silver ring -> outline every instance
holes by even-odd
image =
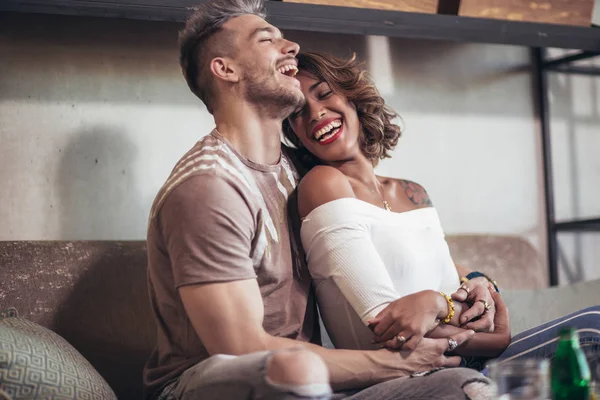
[[[405,336],[400,335],[396,336],[396,339],[398,343],[400,346],[404,344],[406,342],[406,338],[404,337]]]
[[[470,293],[470,289],[464,285],[463,285],[457,290],[464,290],[467,294],[468,296]]]
[[[451,338],[448,338],[448,350],[446,350],[450,352],[454,350],[458,347],[458,344],[455,339]]]

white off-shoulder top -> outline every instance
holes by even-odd
[[[450,254],[436,209],[432,207],[417,209],[401,213],[395,213],[354,198],[342,198],[321,205],[304,218],[301,229],[301,236],[309,268],[315,284],[317,298],[322,319],[335,348],[358,349],[367,349],[376,347],[372,343],[373,335],[367,325],[367,321],[374,317],[390,302],[406,295],[429,289],[451,293],[457,289],[459,282],[458,275]]]

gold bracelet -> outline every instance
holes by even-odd
[[[460,279],[460,283],[463,284],[469,281],[469,279],[465,277],[461,277]]]
[[[451,321],[454,316],[455,312],[453,301],[450,296],[442,292],[439,292],[446,300],[448,304],[448,311],[449,309],[447,316],[442,320],[441,321],[442,323],[447,324]]]

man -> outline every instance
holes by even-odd
[[[488,380],[476,372],[458,368],[442,370],[421,377],[408,378],[411,373],[460,364],[458,357],[444,357],[449,345],[448,339],[424,339],[413,352],[331,350],[310,343],[319,341],[314,300],[311,295],[310,278],[293,235],[288,231],[287,200],[297,183],[298,176],[280,143],[281,122],[304,100],[298,82],[295,78],[298,45],[283,38],[279,30],[265,21],[262,0],[217,0],[204,4],[191,16],[181,34],[181,65],[189,87],[204,103],[215,120],[216,128],[181,159],[158,194],[151,211],[148,234],[149,280],[151,300],[158,323],[158,345],[143,371],[147,398],[238,399],[318,399],[331,397],[331,388],[337,391],[367,388],[353,395],[353,399],[438,398],[484,398],[489,394]],[[458,344],[468,340],[472,332],[466,331],[454,337]],[[346,391],[333,397],[347,398]]]

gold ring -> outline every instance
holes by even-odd
[[[477,300],[483,304],[485,311],[486,312],[490,310],[491,308],[491,306],[484,300]]]
[[[467,294],[468,296],[470,293],[470,289],[464,285],[463,285],[457,290],[461,290],[461,289],[465,291]]]

